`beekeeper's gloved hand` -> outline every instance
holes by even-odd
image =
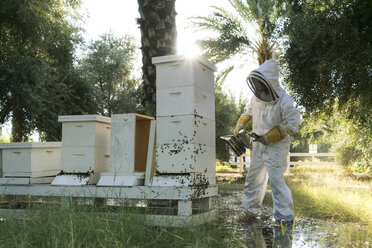
[[[245,129],[246,125],[251,121],[251,116],[250,116],[245,113],[243,113],[238,120],[236,126],[234,130],[234,136],[237,136],[240,130]]]
[[[261,144],[267,145],[281,140],[285,138],[288,134],[292,134],[294,133],[288,124],[289,123],[283,123],[285,124],[280,124],[282,125],[275,126],[266,133],[265,134],[260,136],[260,138],[253,140],[256,141],[263,143]]]

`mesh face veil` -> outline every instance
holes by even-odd
[[[248,75],[248,76],[246,80],[248,85],[248,86],[256,97],[261,100],[267,102],[272,102],[278,99],[279,97],[278,95],[266,80],[264,76],[259,72],[255,70]]]

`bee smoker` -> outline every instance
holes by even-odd
[[[226,141],[229,146],[238,157],[245,153],[246,149],[246,148],[251,149],[251,144],[245,130],[240,130],[237,136],[232,135],[228,135],[222,136],[220,138]]]

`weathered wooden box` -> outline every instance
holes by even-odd
[[[150,131],[150,125],[153,118],[148,116],[132,113],[128,114],[118,114],[112,115],[111,149],[110,154],[110,171],[102,174],[97,186],[126,186],[143,185],[145,174],[147,161]]]
[[[130,114],[117,114],[112,116],[111,150],[111,159],[110,172],[115,173],[126,173],[145,172],[147,159],[148,143],[150,128],[150,124],[153,119],[152,117],[132,113]]]
[[[54,176],[61,170],[61,142],[36,142],[28,143],[15,142],[11,143],[4,143],[0,144],[0,148],[2,151],[2,157],[3,177],[13,178],[32,178]]]

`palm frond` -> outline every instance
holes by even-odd
[[[236,66],[232,65],[226,68],[221,72],[217,75],[216,79],[216,83],[217,85],[221,85],[226,79],[226,78],[228,75],[235,67]]]
[[[211,6],[214,10],[210,16],[206,17],[200,17],[200,16],[192,18],[192,23],[194,27],[203,30],[208,30],[213,32],[218,36],[198,41],[199,45],[205,50],[204,56],[211,60],[213,63],[218,63],[230,58],[236,54],[250,49],[251,42],[243,25],[239,19],[227,10],[216,6]]]

